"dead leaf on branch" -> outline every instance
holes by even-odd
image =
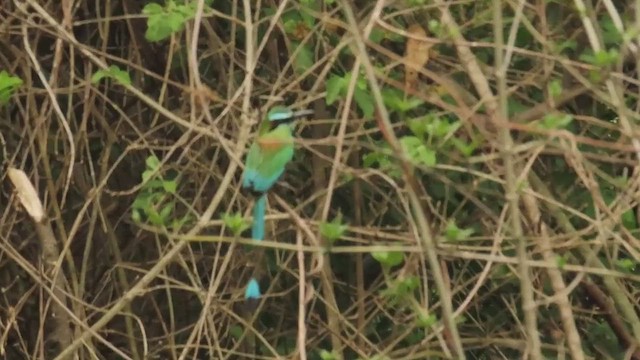
[[[413,37],[408,37],[407,40],[404,60],[405,68],[405,89],[416,90],[418,79],[418,73],[427,63],[429,59],[429,51],[432,45],[428,42],[424,40],[420,40]],[[415,37],[424,38],[428,37],[425,31],[419,24],[412,24],[406,31]]]

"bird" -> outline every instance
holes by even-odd
[[[263,241],[265,230],[264,218],[266,210],[266,194],[284,173],[286,165],[292,160],[294,154],[293,131],[293,121],[299,118],[313,114],[313,111],[308,109],[295,111],[285,106],[275,106],[268,111],[266,118],[261,123],[256,138],[250,147],[246,157],[242,183],[242,187],[250,191],[256,198],[253,210],[253,218],[251,236],[254,241]],[[255,277],[251,277],[245,291],[245,300],[257,300],[261,295],[259,284]]]

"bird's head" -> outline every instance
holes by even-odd
[[[283,106],[276,106],[271,108],[267,114],[267,119],[275,126],[283,123],[287,123],[291,122],[297,118],[313,114],[312,110],[307,109],[295,111],[287,107]]]

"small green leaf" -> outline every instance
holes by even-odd
[[[431,121],[431,117],[432,116],[428,115],[423,117],[408,119],[407,124],[412,133],[419,138],[423,138],[425,134],[427,134],[428,125]]]
[[[151,177],[154,173],[154,171],[152,170],[145,170],[142,174],[142,180],[143,182],[147,182]]]
[[[365,118],[368,119],[372,118],[374,111],[375,107],[374,105],[374,101],[368,90],[364,90],[356,86],[354,93],[354,99],[356,103],[360,109],[363,113]]]
[[[430,32],[437,35],[437,34],[441,34],[442,30],[440,22],[436,19],[430,19],[427,26]]]
[[[623,37],[619,30],[618,30],[610,17],[604,17],[600,22],[602,30],[602,37],[606,45],[611,46],[619,46],[623,41]]]
[[[185,23],[188,19],[185,15],[179,12],[174,12],[172,13],[168,13],[163,19],[166,23],[173,33],[180,31],[183,27]]]
[[[580,55],[580,60],[598,67],[606,67],[614,64],[618,61],[620,53],[614,47],[609,50],[601,50],[594,53],[592,52],[586,52]]]
[[[222,218],[222,220],[226,227],[228,227],[234,235],[234,236],[238,236],[244,231],[250,227],[250,222],[242,216],[242,214],[238,212],[230,214],[231,213],[225,213]]]
[[[162,185],[166,193],[175,194],[177,189],[177,182],[174,178],[174,180],[166,180],[162,181]]]
[[[4,70],[0,72],[0,105],[6,104],[14,93],[16,89],[20,87],[23,83],[22,79],[18,77],[10,75]]]
[[[145,162],[147,169],[152,170],[157,170],[160,164],[160,160],[155,155],[151,155],[150,157],[149,155],[145,161]]]
[[[369,358],[366,359],[368,360],[391,360],[391,358],[385,355],[377,354]]]
[[[378,27],[374,27],[371,31],[369,38],[370,41],[374,43],[379,44],[385,38],[385,34],[383,30],[382,29]]]
[[[565,266],[567,264],[567,260],[566,256],[557,256],[556,259],[556,263],[559,268],[560,269],[562,270]]]
[[[569,39],[556,44],[553,44],[554,51],[557,53],[561,53],[565,51],[566,50],[571,50],[575,51],[577,48],[577,42],[573,39]]]
[[[473,229],[461,229],[456,225],[454,221],[450,221],[445,229],[445,236],[448,241],[462,241],[467,239],[474,233]]]
[[[392,267],[396,266],[400,264],[404,261],[404,255],[402,252],[392,251],[380,251],[371,253],[372,257],[376,260],[382,265],[386,267]]]
[[[137,223],[141,223],[142,219],[142,216],[140,210],[134,208],[133,210],[132,208],[132,213],[131,217],[133,222]]]
[[[562,115],[553,113],[545,115],[543,119],[537,124],[544,129],[560,129],[565,128],[573,121],[573,117],[571,115],[567,114]]]
[[[454,146],[462,155],[466,157],[470,157],[477,148],[479,144],[475,140],[470,143],[464,140],[462,140],[458,138],[452,138],[451,141]]]
[[[324,360],[337,360],[340,358],[333,352],[332,352],[322,349],[319,354],[321,359]]]
[[[638,228],[638,224],[637,219],[633,210],[628,210],[622,214],[622,222],[623,226],[629,230],[637,230]]]
[[[636,266],[636,262],[634,260],[630,259],[618,259],[616,262],[616,266],[621,270],[626,272],[630,272],[634,271]]]
[[[309,46],[310,45],[298,45],[296,55],[294,61],[294,67],[297,73],[303,73],[313,66],[314,62],[314,56],[313,52]]]
[[[159,189],[163,188],[163,182],[160,176],[155,177],[157,178],[152,179],[145,184],[145,188],[150,189]],[[156,192],[152,194],[155,195],[161,196],[164,194],[157,192]],[[153,172],[149,171],[148,171],[148,176]]]
[[[178,231],[178,230],[182,229],[184,225],[192,221],[194,217],[189,214],[186,215],[180,218],[174,218],[171,223],[171,229]]]
[[[414,293],[419,287],[420,283],[420,279],[416,276],[409,276],[411,277],[401,278],[389,281],[388,288],[384,289],[381,293],[382,296],[389,299],[393,304],[397,304],[415,297]],[[388,268],[391,266],[382,265],[386,268]]]
[[[163,206],[159,214],[163,224],[166,224],[167,222],[166,220],[169,218],[173,211],[175,207],[175,203],[173,202],[169,202],[169,203]]]
[[[414,136],[405,136],[400,139],[401,146],[404,152],[409,159],[415,164],[429,166],[429,167],[437,165],[436,151],[426,147],[422,140]]]
[[[183,4],[177,5],[171,1],[164,8],[157,4],[153,3],[146,4],[143,10],[143,14],[148,15],[147,22],[147,29],[145,33],[145,37],[148,41],[155,42],[163,40],[169,37],[173,34],[183,29],[186,22],[195,16],[195,3],[185,5]]]
[[[435,314],[433,314],[427,315],[421,312],[417,314],[417,316],[416,321],[418,326],[426,328],[428,328],[432,326],[437,323],[438,319]]]
[[[232,325],[230,328],[230,334],[233,339],[238,340],[242,337],[243,333],[244,332],[242,327],[238,325]]]
[[[424,104],[424,101],[418,98],[414,97],[406,98],[404,93],[398,89],[392,88],[388,88],[383,90],[383,99],[387,107],[393,110],[400,112],[406,112],[410,110],[414,109]]]
[[[555,79],[548,83],[548,89],[549,93],[552,98],[558,98],[561,94],[563,90],[562,82],[558,79]]]
[[[147,4],[146,4],[142,11],[144,15],[152,15],[159,14],[163,13],[164,10],[163,10],[162,6],[156,3],[149,3]]]
[[[320,231],[321,235],[331,243],[333,243],[337,240],[341,238],[346,230],[347,230],[348,226],[342,223],[342,217],[340,213],[335,219],[328,223],[325,222],[320,224]]]
[[[92,84],[96,84],[104,78],[113,78],[118,82],[122,84],[129,85],[131,84],[131,80],[129,75],[127,71],[121,69],[115,65],[111,65],[108,69],[104,70],[99,70],[94,73],[91,79]]]
[[[339,97],[343,91],[346,84],[346,80],[342,77],[335,75],[333,75],[327,80],[326,85],[327,92],[326,99],[326,104],[329,105],[333,104]]]
[[[419,287],[420,283],[420,278],[416,276],[410,276],[398,279],[395,285],[398,293],[408,295],[414,292]]]
[[[433,114],[429,114],[419,120],[424,121],[424,131],[431,136],[438,139],[442,138],[457,130],[461,125],[460,121],[451,122],[447,119]]]
[[[511,116],[518,114],[527,110],[528,106],[514,98],[509,98],[507,99],[508,111],[508,115]]]
[[[164,224],[164,220],[160,215],[155,208],[151,207],[150,206],[147,210],[146,208],[146,213],[150,222],[154,225],[159,226],[163,225]]]

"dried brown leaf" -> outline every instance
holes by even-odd
[[[427,63],[429,59],[429,50],[432,45],[426,41],[417,39],[412,37],[408,37],[406,47],[404,60],[405,68],[405,85],[407,89],[416,89],[418,78],[418,73]],[[413,24],[406,30],[412,35],[416,37],[424,38],[428,37],[425,31],[419,24]]]
[[[22,170],[14,168],[8,168],[8,175],[10,180],[16,189],[18,197],[22,205],[33,219],[39,224],[44,218],[44,212],[42,204],[39,199],[37,192],[27,176]]]

